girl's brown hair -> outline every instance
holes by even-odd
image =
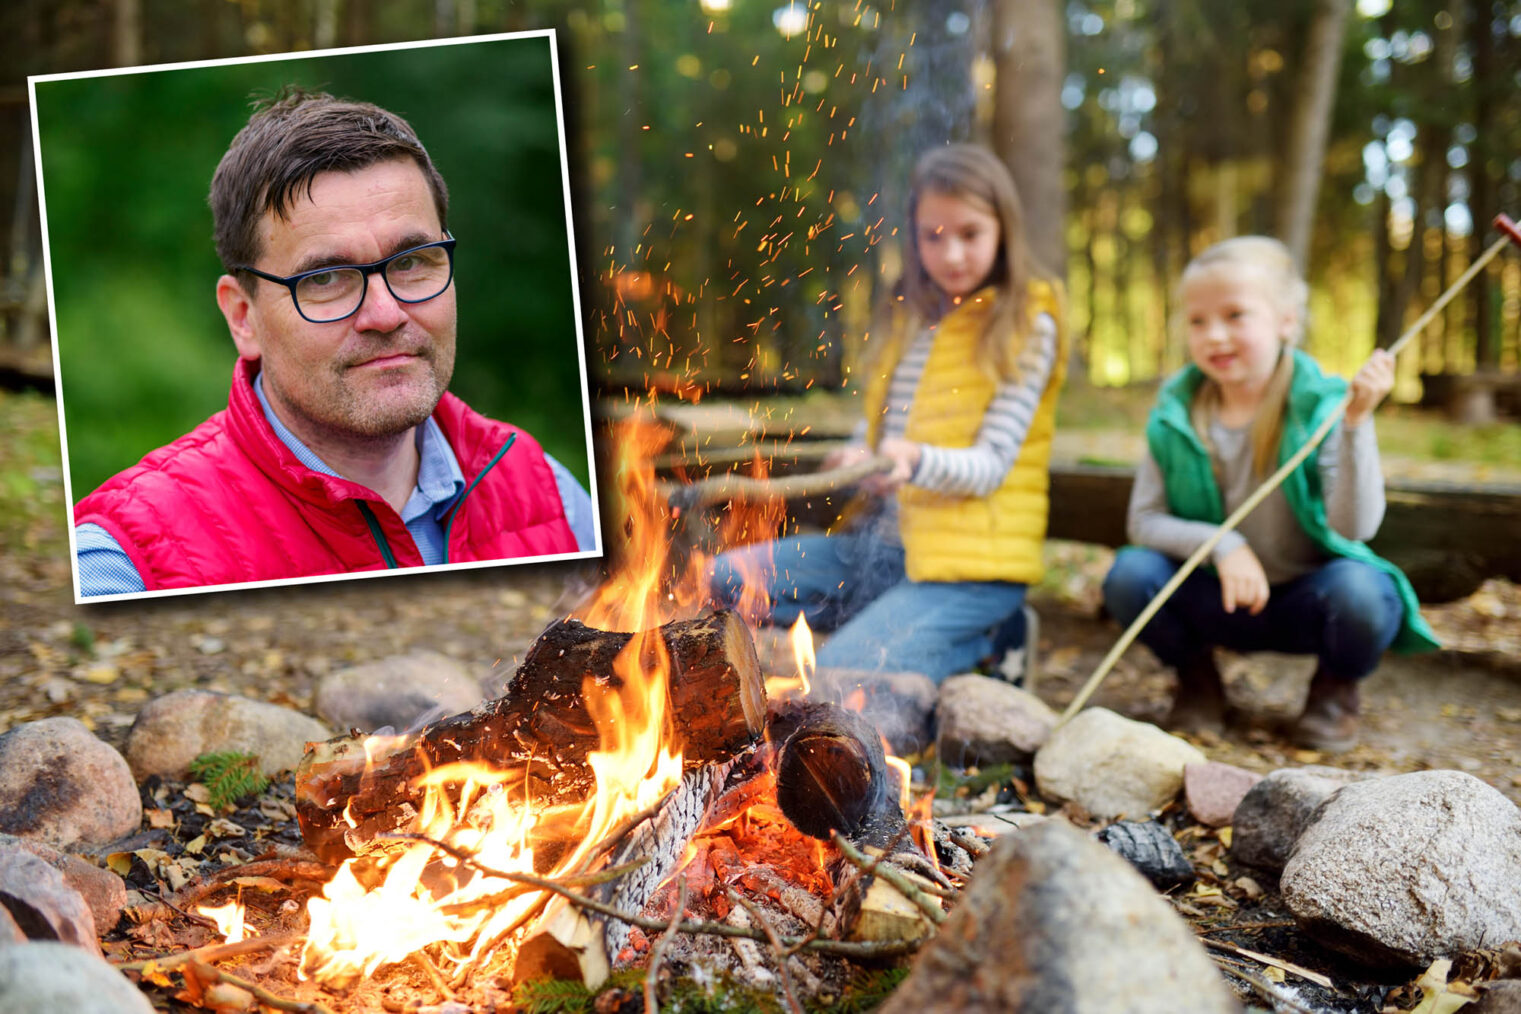
[[[926,322],[939,320],[950,308],[946,297],[928,275],[919,252],[916,224],[918,207],[924,193],[932,192],[976,204],[997,218],[1000,228],[999,251],[986,282],[997,289],[978,347],[979,365],[1003,382],[1017,378],[1017,361],[1028,325],[1025,310],[1026,287],[1032,276],[1045,274],[1035,264],[1024,237],[1022,208],[1012,177],[1003,163],[987,149],[976,145],[956,144],[930,149],[919,158],[911,178],[904,271],[893,293],[908,311],[910,334]]]
[[[1261,478],[1276,469],[1278,449],[1282,439],[1284,410],[1293,375],[1291,348],[1301,342],[1308,318],[1308,287],[1287,247],[1277,239],[1264,236],[1241,236],[1215,243],[1193,259],[1182,273],[1179,289],[1185,289],[1190,279],[1207,271],[1222,270],[1255,272],[1264,287],[1264,294],[1281,312],[1293,314],[1294,323],[1264,392],[1250,429],[1254,474]],[[1214,449],[1209,437],[1209,424],[1218,412],[1221,396],[1217,383],[1206,377],[1197,389],[1190,406],[1190,418],[1197,435],[1213,455]]]

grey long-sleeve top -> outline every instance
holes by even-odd
[[[1338,423],[1318,452],[1318,466],[1330,527],[1347,538],[1365,541],[1375,536],[1385,511],[1384,488],[1374,427],[1370,418],[1351,430]],[[1232,531],[1225,534],[1211,554],[1216,562],[1243,544],[1249,545],[1261,563],[1270,584],[1277,584],[1316,570],[1327,559],[1296,521],[1281,487],[1271,493]],[[1161,469],[1148,450],[1138,468],[1127,515],[1128,540],[1181,560],[1188,557],[1219,528],[1214,524],[1180,518],[1169,513]],[[1228,517],[1261,483],[1252,473],[1249,427],[1231,428],[1216,422],[1210,425],[1214,467],[1221,483],[1225,511]]]

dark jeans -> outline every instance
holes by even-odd
[[[886,546],[870,534],[806,535],[723,552],[714,560],[711,586],[717,605],[738,605],[746,580],[762,588],[770,605],[767,621],[790,626],[803,613],[813,629],[835,631],[816,654],[819,666],[923,673],[938,682],[954,674],[969,672],[997,646],[1000,650],[1023,643],[1025,585],[1008,582],[917,582],[906,579],[902,546]]]
[[[1342,678],[1359,679],[1371,674],[1400,629],[1404,613],[1394,582],[1388,575],[1370,565],[1338,557],[1312,573],[1271,587],[1268,603],[1256,617],[1240,606],[1231,614],[1223,609],[1220,581],[1212,571],[1195,570],[1141,631],[1139,637],[1164,663],[1175,667],[1215,645],[1239,651],[1264,651],[1316,655],[1323,670]],[[1182,563],[1146,547],[1127,546],[1119,551],[1103,585],[1107,610],[1123,625],[1129,626]]]

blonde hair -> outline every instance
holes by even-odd
[[[1287,247],[1277,239],[1264,236],[1241,236],[1218,242],[1195,257],[1184,270],[1179,283],[1180,297],[1190,280],[1206,272],[1220,270],[1255,273],[1261,280],[1264,295],[1283,313],[1293,314],[1294,326],[1288,335],[1276,366],[1265,388],[1250,430],[1254,473],[1261,478],[1276,468],[1277,452],[1282,439],[1284,411],[1293,375],[1294,360],[1289,350],[1301,342],[1308,319],[1308,287]],[[1213,458],[1214,448],[1209,436],[1209,425],[1218,413],[1222,397],[1218,385],[1207,376],[1196,390],[1189,411],[1194,430]]]
[[[996,286],[994,301],[978,343],[978,365],[1001,382],[1018,378],[1017,361],[1028,326],[1025,303],[1026,290],[1031,277],[1045,274],[1035,263],[1024,237],[1022,205],[1007,167],[991,151],[977,145],[956,144],[930,149],[919,158],[911,178],[904,271],[894,290],[895,301],[908,309],[910,334],[927,322],[938,320],[948,309],[945,296],[926,271],[919,251],[916,225],[918,205],[926,191],[962,200],[986,209],[1000,224],[999,249],[986,283]]]

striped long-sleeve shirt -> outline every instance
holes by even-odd
[[[1037,316],[1018,361],[1018,378],[1000,385],[988,406],[974,443],[966,448],[949,448],[926,444],[910,484],[937,492],[977,497],[989,495],[1001,485],[1018,456],[1035,411],[1051,377],[1057,349],[1056,321],[1048,314]],[[935,333],[926,329],[909,345],[896,367],[890,383],[881,433],[883,437],[904,437],[908,412],[926,367]],[[885,538],[898,539],[896,499],[888,499],[876,522],[877,532]],[[858,425],[854,439],[865,444],[865,421]]]

